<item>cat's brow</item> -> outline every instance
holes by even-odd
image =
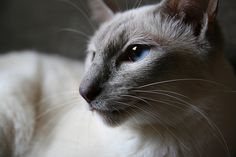
[[[126,34],[125,30],[121,29],[120,31],[114,32],[112,33],[108,31],[106,35],[104,35],[102,39],[101,36],[99,40],[97,40],[96,45],[95,47],[101,52],[99,53],[104,53],[103,55],[106,57],[112,56],[121,51],[122,49],[128,41],[128,38]]]

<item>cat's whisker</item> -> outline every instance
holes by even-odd
[[[51,95],[48,96],[43,98],[44,99],[39,100],[38,105],[44,104],[45,103],[51,99],[57,98],[58,99],[62,96],[72,96],[72,98],[75,97],[79,97],[79,92],[76,90],[72,90],[70,91],[62,92]]]
[[[136,0],[134,5],[133,8],[133,9],[137,8],[141,5],[142,1],[143,0]]]
[[[174,104],[175,103],[177,102],[173,102],[169,103],[169,102],[165,100],[165,101],[158,100],[152,99],[145,97],[139,97],[142,99],[146,100],[150,102],[151,101],[160,103],[165,104],[169,106],[177,108],[183,111],[187,111],[185,109],[175,105]],[[166,119],[165,122],[166,123],[170,126],[174,126],[174,123],[170,121],[166,122],[168,121]],[[163,106],[158,106],[161,107],[166,110]],[[169,110],[166,111],[171,112]],[[170,103],[172,103],[174,103],[172,104]]]
[[[79,81],[75,81],[74,84],[74,89],[79,89],[80,85],[80,82]]]
[[[165,100],[165,101],[153,99],[145,97],[139,97],[146,100],[160,103],[165,104],[169,106],[171,106],[177,108],[181,110],[185,111],[187,110],[178,106],[167,102],[168,101],[170,100]],[[171,103],[175,103],[177,102],[173,102]]]
[[[88,116],[88,122],[87,129],[88,135],[87,133],[88,141],[87,139],[88,143],[89,143],[91,139],[92,138],[88,138],[91,137],[89,133],[91,132],[89,131],[91,128],[91,124],[92,118],[91,113],[86,115]],[[79,136],[78,134],[78,138],[79,140]]]
[[[147,111],[141,108],[136,105],[130,105],[126,103],[118,101],[113,101],[115,102],[119,104],[120,104],[124,105],[128,107],[132,107],[136,108],[145,112],[147,112]]]
[[[154,131],[154,132],[158,134],[161,139],[164,140],[164,137],[160,131],[150,122],[148,120],[145,116],[142,116],[142,120],[144,120],[146,124],[150,126]],[[134,109],[133,112],[136,112],[137,113]],[[160,119],[160,117],[156,117],[159,119]],[[136,122],[137,124],[139,123],[137,122]],[[145,138],[145,133],[144,136]],[[135,118],[135,117],[134,116],[134,118]],[[140,128],[141,128],[141,127],[140,126]]]
[[[124,94],[126,95],[123,94],[119,96],[124,97],[128,97],[133,98],[137,100],[139,100],[145,103],[150,106],[152,106],[150,103],[144,100],[143,99],[133,95],[128,95]]]
[[[179,101],[185,104],[186,104],[190,105],[192,107],[194,106],[192,105],[189,104],[191,103],[189,103],[181,98],[171,95],[165,93],[155,92],[150,91],[138,90],[133,90],[134,92],[141,93],[155,94],[165,96]]]
[[[62,28],[64,29],[60,29],[59,32],[67,32],[76,33],[74,34],[79,35],[87,39],[88,40],[90,40],[91,37],[87,34],[86,33],[75,29],[69,28]]]
[[[197,107],[186,101],[182,99],[168,94],[155,92],[146,91],[140,90],[132,90],[135,92],[143,93],[156,94],[169,97],[170,98],[177,100],[182,103],[183,103],[184,106],[187,107],[186,105],[189,105],[187,106],[192,107],[192,109],[196,110]],[[199,110],[196,111],[198,112],[202,115],[204,115],[204,113],[203,113]]]
[[[176,137],[176,134],[167,127],[164,128],[167,129],[168,132],[181,144],[186,150],[191,151],[191,149],[185,144],[184,143],[177,135]]]
[[[125,1],[126,9],[127,11],[129,8],[128,4],[128,0]]]
[[[136,9],[135,8],[139,0],[136,0],[132,8],[132,9]]]
[[[150,122],[148,120],[145,116],[142,116],[142,120],[144,120],[147,125],[151,127],[154,131],[154,132],[158,134],[161,140],[164,140],[164,137],[160,131]],[[139,127],[137,128],[142,129],[144,128],[140,128],[142,127],[138,125],[139,123],[137,119],[135,118],[136,117],[131,115],[131,118],[135,120],[133,121],[135,121],[137,125],[135,127]],[[134,109],[131,108],[132,112],[135,112],[137,115],[138,112]],[[146,137],[146,134],[144,134],[143,137]],[[156,117],[159,118],[160,120],[160,117]]]
[[[78,6],[73,2],[70,0],[59,0],[70,5],[76,9],[86,20],[93,30],[94,32],[96,29],[96,28],[92,23],[88,15]]]
[[[199,108],[184,100],[180,98],[178,98],[174,96],[169,95],[167,94],[157,93],[155,94],[160,94],[177,100],[183,103],[184,106],[187,107],[186,105],[187,105],[194,111],[202,116],[206,121],[210,128],[217,132],[218,136],[217,136],[219,141],[225,148],[228,153],[228,151],[229,149],[226,142],[225,137],[224,139],[223,135],[219,129],[215,124],[215,123],[208,118]],[[138,98],[139,100],[143,100],[143,98]],[[132,96],[133,98],[137,98],[136,96]],[[145,91],[145,93],[150,93],[147,91]],[[146,103],[148,101],[142,101]],[[215,134],[213,131],[212,133],[215,135]],[[140,91],[138,92],[142,92],[144,91]],[[137,89],[136,93],[138,91]],[[150,104],[149,102],[148,104]]]
[[[121,98],[115,95],[114,96],[109,96],[108,98],[104,98],[101,100],[105,101],[110,100],[115,100],[119,98]]]
[[[134,105],[135,104],[130,105],[126,103],[123,104],[124,106],[126,104],[126,106],[131,107],[137,108],[138,109],[149,115],[153,116],[151,117],[158,121],[162,121],[161,120],[159,117],[157,120],[157,116],[158,118],[159,116],[157,112],[156,115],[154,114],[150,111],[144,108],[138,107],[140,106]],[[168,125],[171,125],[170,121],[169,123],[168,121]],[[134,97],[130,97],[136,99],[136,100],[138,99]]]
[[[136,8],[138,8],[142,5],[142,1],[144,0],[140,0]]]
[[[142,93],[143,91],[143,93],[156,94],[165,95],[163,96],[171,94],[178,96],[179,96],[186,99],[190,99],[190,98],[182,94],[175,92],[167,90],[134,90],[136,89],[130,91],[134,92],[138,92]]]
[[[74,4],[77,6],[80,6],[81,8],[81,10],[83,10],[85,14],[89,17],[90,13],[90,10],[87,8],[85,7],[89,4],[85,3],[82,3],[82,1],[76,1],[76,3],[80,3],[78,5]]]
[[[173,103],[178,103],[180,102],[172,102],[173,104],[171,104],[167,102],[164,101],[170,101],[168,100],[162,101],[148,98],[146,97],[140,97],[146,100],[152,101],[160,103],[166,104],[173,107],[177,108],[183,111],[188,111],[186,109],[182,108],[180,108],[179,106],[173,105],[175,104]],[[190,150],[190,148],[188,148],[184,143],[183,145],[183,141],[181,144],[186,148],[184,149]],[[172,124],[169,122],[168,121],[168,125],[172,127],[175,125],[173,124]],[[167,131],[170,132],[170,130],[166,127],[166,129],[168,129]],[[165,107],[161,106],[159,106],[163,108]],[[171,112],[169,110],[166,111]],[[199,151],[197,152],[201,152],[200,151],[198,148]],[[177,136],[174,137],[177,138]],[[198,155],[201,156],[201,155],[202,154]],[[163,119],[162,120],[163,122]],[[187,131],[187,128],[186,129]]]
[[[186,99],[191,99],[189,97],[185,95],[174,91],[161,89],[157,89],[153,90],[146,90],[144,91],[156,92],[167,93],[182,97]],[[135,90],[142,90],[142,89],[135,87],[122,87],[121,89],[125,90],[126,92],[126,90],[131,92]]]
[[[203,79],[191,78],[184,78],[182,79],[178,79],[168,80],[155,82],[144,85],[137,87],[134,88],[139,89],[152,86],[165,84],[169,83],[182,82],[194,81],[202,83],[206,83],[218,86],[224,88],[228,88],[225,85],[215,81]]]
[[[190,148],[186,146],[182,140],[180,140],[180,138],[175,135],[167,126],[162,125],[166,130],[167,128],[167,130],[176,140],[180,142],[180,144],[184,146],[185,149],[190,150]],[[134,107],[140,110],[149,115],[152,115],[150,116],[157,120],[162,121],[164,120],[160,118],[160,116],[155,115],[154,116],[152,112],[145,110],[137,106],[132,105],[134,106],[131,107]],[[155,129],[156,128],[151,125],[152,129],[154,129],[154,131],[158,131]],[[119,102],[122,103],[123,105],[127,105],[130,106],[130,105],[125,103]]]
[[[194,111],[199,114],[206,120],[209,125],[209,127],[215,131],[216,131],[219,136],[217,136],[219,141],[225,148],[228,154],[229,150],[229,149],[225,139],[219,128],[217,127],[215,123],[208,118],[197,106],[193,105],[190,103],[186,101],[176,97],[168,95],[169,94],[164,94],[167,96],[171,98],[173,98],[183,103],[184,106],[187,107],[186,105],[189,105],[193,111]],[[213,131],[212,134],[216,135]]]
[[[64,104],[56,105],[52,105],[54,106],[47,109],[47,110],[42,113],[39,114],[36,118],[36,120],[38,120],[45,116],[54,111],[57,111],[66,107],[70,104],[79,100],[76,98],[74,99],[73,99],[67,102],[62,103]]]
[[[182,98],[191,99],[189,97],[183,94],[176,92],[168,90],[149,90],[152,92],[161,92],[166,93],[173,94],[177,96],[184,97]]]
[[[135,96],[132,96],[131,98],[137,99],[136,100],[141,100],[143,102],[146,103],[146,104],[151,105],[148,101],[145,100],[146,99],[145,97],[135,97]],[[166,121],[166,123],[168,123],[169,126],[172,126],[173,124],[171,122],[168,122]],[[153,115],[153,113],[147,110],[145,110],[145,112],[148,112],[150,114]],[[136,105],[132,104],[132,106],[138,107]],[[164,103],[167,103],[167,102],[159,101]],[[145,101],[143,101],[144,99]],[[157,99],[156,101],[158,101]],[[142,109],[144,111],[144,109]],[[171,105],[171,104],[168,104]],[[155,115],[154,115],[155,118]],[[147,99],[148,100],[148,99]],[[139,107],[140,108],[140,107]],[[182,110],[183,110],[183,109]],[[158,120],[158,119],[157,120]]]
[[[158,130],[148,121],[147,121],[149,126],[157,133],[159,134],[161,138],[164,138]],[[135,105],[132,105],[132,107],[133,107],[142,111],[148,114],[152,114],[152,113],[141,108]],[[126,106],[131,107],[131,105],[128,104],[123,102],[117,101],[113,101],[119,104],[125,105]],[[155,119],[158,119],[160,122],[160,117],[156,115],[155,114]],[[137,113],[134,109],[132,111]],[[131,115],[131,117],[135,118],[135,117]],[[125,112],[127,112],[126,109]],[[146,117],[145,120],[147,120]],[[138,125],[138,122],[137,123]]]

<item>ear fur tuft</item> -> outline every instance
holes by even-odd
[[[199,35],[200,35],[202,29],[203,29],[205,22],[206,14],[208,17],[208,23],[213,22],[214,22],[216,17],[218,4],[219,0],[166,0],[164,1],[165,9],[166,11],[169,15],[174,16],[183,20],[183,22],[192,26],[193,26],[194,32],[196,36]]]
[[[89,6],[92,14],[92,18],[95,22],[99,23],[99,24],[104,22],[112,18],[113,17],[115,12],[118,11],[118,8],[116,4],[111,0],[88,0]]]

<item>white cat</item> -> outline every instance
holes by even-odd
[[[165,0],[159,4],[147,6],[116,14],[101,0],[92,0],[91,6],[94,16],[104,22],[92,38],[88,46],[88,56],[86,62],[86,72],[84,72],[85,67],[79,62],[55,56],[40,55],[34,52],[14,53],[0,56],[0,95],[1,99],[0,110],[0,157],[137,157],[215,157],[230,156],[234,151],[236,125],[234,121],[236,109],[235,104],[236,100],[234,91],[236,86],[234,73],[223,55],[221,35],[215,18],[218,2],[213,0]]]

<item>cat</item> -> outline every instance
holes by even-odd
[[[164,0],[157,4],[149,5],[116,13],[109,7],[109,3],[99,0],[90,0],[90,4],[94,19],[101,23],[88,45],[88,53],[84,67],[80,62],[60,57],[41,55],[33,52],[13,53],[0,56],[0,94],[1,98],[0,111],[0,157],[63,157],[67,156],[74,157],[198,157],[228,157],[234,153],[236,125],[234,121],[236,108],[235,89],[236,85],[235,76],[231,67],[223,55],[223,41],[216,17],[219,0]]]

